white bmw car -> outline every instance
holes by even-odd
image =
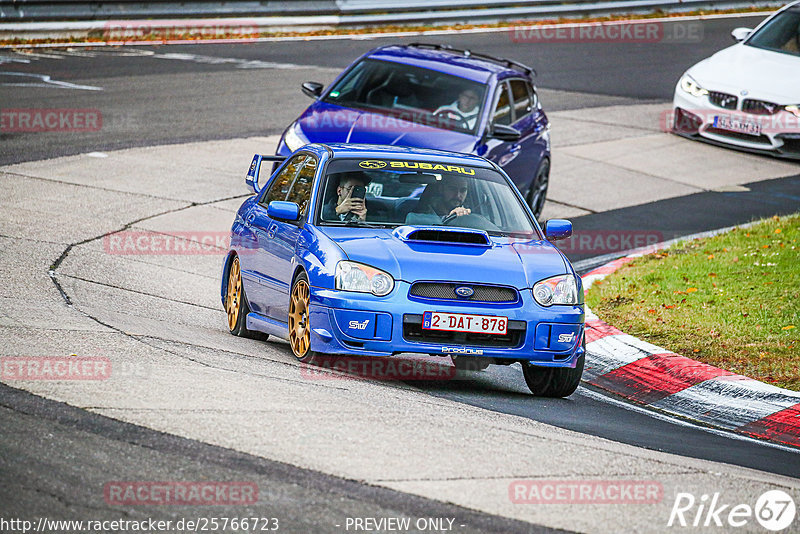
[[[673,133],[757,152],[800,160],[800,0],[786,6],[768,18],[755,29],[737,28],[731,33],[737,43],[694,65],[685,72],[676,86],[673,105]]]

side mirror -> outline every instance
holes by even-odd
[[[555,241],[568,238],[572,235],[572,224],[570,221],[562,219],[551,219],[545,222],[545,236],[550,241]]]
[[[514,128],[506,125],[494,124],[491,128],[489,136],[493,138],[498,139],[504,141],[517,141],[521,137],[521,133]]]
[[[736,42],[741,42],[748,38],[754,30],[750,28],[740,27],[732,30],[731,35]]]
[[[249,168],[245,181],[246,185],[248,186],[257,194],[259,193],[260,189],[258,182],[260,167],[263,158],[260,154],[256,154],[253,159]]]
[[[267,212],[268,216],[273,219],[295,222],[300,219],[300,209],[297,203],[285,201],[273,201],[268,204]]]
[[[301,86],[303,93],[312,98],[317,99],[322,93],[324,85],[320,83],[311,81],[308,81],[301,84]]]

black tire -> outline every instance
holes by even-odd
[[[525,381],[532,393],[537,396],[564,398],[574,393],[580,383],[585,361],[585,337],[583,342],[584,352],[579,358],[575,368],[551,367],[541,367],[533,365],[528,362],[521,362]]]
[[[311,329],[308,311],[310,303],[310,286],[306,273],[302,270],[293,281],[290,298],[288,318],[290,346],[295,357],[300,363],[311,364],[318,363],[324,355],[310,350],[310,335]]]
[[[484,370],[494,362],[491,358],[481,358],[466,356],[451,356],[452,363],[458,370],[475,371],[480,371]]]
[[[231,260],[228,271],[228,282],[226,290],[226,295],[225,308],[228,319],[228,325],[230,333],[236,336],[262,340],[268,339],[268,334],[247,329],[246,324],[246,318],[250,311],[245,292],[241,276],[241,271],[238,256],[234,256]]]
[[[549,185],[549,181],[550,163],[549,159],[543,159],[532,182],[527,195],[527,201],[537,220],[539,219],[543,210]]]

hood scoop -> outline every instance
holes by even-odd
[[[454,244],[487,247],[491,247],[491,241],[487,233],[483,230],[459,228],[454,228],[438,226],[400,226],[393,231],[393,235],[404,242]]]

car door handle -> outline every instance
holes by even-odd
[[[248,224],[252,224],[256,216],[255,213],[250,213],[246,218],[246,223]]]
[[[268,232],[268,237],[272,240],[275,236],[277,229],[277,225],[273,224],[269,227]]]

